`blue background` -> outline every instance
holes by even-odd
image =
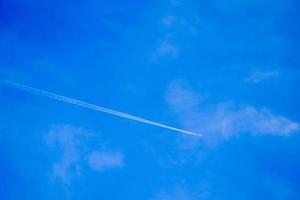
[[[82,100],[178,127],[203,133],[203,139],[186,136],[167,130],[123,119],[27,93],[4,85],[0,85],[0,199],[130,199],[169,200],[209,199],[213,200],[230,199],[300,199],[300,140],[298,123],[300,119],[299,22],[299,3],[294,0],[255,0],[177,1],[93,0],[89,1],[49,0],[0,0],[0,77],[6,79]],[[68,181],[64,181],[53,174],[53,166],[66,158],[64,142],[56,146],[49,145],[46,140],[50,132],[62,129],[62,127],[76,127],[84,132],[81,137],[76,135],[69,141],[76,149],[77,160],[70,163],[65,171]],[[92,151],[118,152],[122,154],[121,162],[102,171],[94,170],[88,160]],[[221,132],[230,115],[230,125],[236,128]],[[249,106],[258,112],[249,118],[246,111]],[[80,166],[80,174],[74,173],[74,165]],[[223,110],[219,108],[223,103],[231,105]],[[220,111],[225,115],[220,118],[216,117]],[[69,128],[66,135],[75,135]]]

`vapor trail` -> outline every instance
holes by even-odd
[[[100,106],[89,103],[71,98],[43,90],[37,89],[29,86],[14,82],[8,81],[9,80],[0,79],[0,83],[9,87],[11,87],[25,91],[34,94],[46,97],[60,101],[86,108],[97,111],[106,113],[120,117],[132,120],[151,125],[171,130],[179,132],[190,135],[199,136],[203,136],[200,134],[180,129],[149,120],[139,117],[125,113],[117,111]]]

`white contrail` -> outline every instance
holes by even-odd
[[[100,106],[89,103],[71,98],[60,95],[50,92],[43,90],[37,89],[29,86],[14,82],[8,81],[9,80],[0,79],[0,83],[1,83],[7,86],[23,90],[24,91],[38,95],[46,97],[60,101],[72,104],[86,108],[106,113],[124,118],[129,119],[147,124],[153,125],[159,127],[164,128],[175,131],[190,135],[199,136],[203,136],[200,134],[180,129],[149,120],[132,115],[124,113],[110,109]]]

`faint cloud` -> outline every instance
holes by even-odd
[[[81,153],[79,149],[81,145],[81,139],[88,136],[90,134],[83,130],[83,129],[67,125],[60,126],[56,126],[52,128],[46,136],[46,140],[50,147],[57,147],[61,152],[61,157],[59,161],[54,163],[52,167],[53,169],[53,175],[54,179],[59,179],[64,183],[68,184],[71,178],[80,175],[81,168],[79,163],[81,157]]]
[[[85,140],[94,135],[81,128],[76,127],[68,125],[61,125],[59,126],[54,126],[49,132],[46,136],[46,142],[52,149],[56,151],[60,158],[52,164],[52,179],[61,181],[64,184],[70,184],[70,181],[75,178],[80,176],[83,170],[84,162],[88,162],[89,165],[92,169],[100,172],[110,168],[116,167],[120,167],[124,165],[123,154],[119,153],[115,153],[110,151],[99,151],[89,150]],[[88,157],[88,160],[84,159]]]
[[[256,71],[251,74],[245,81],[248,82],[259,83],[267,79],[274,78],[276,78],[279,74],[278,70],[273,70],[271,71]]]
[[[185,88],[182,84],[174,82],[170,85],[166,94],[166,100],[172,109],[177,113],[182,124],[188,129],[193,131],[202,132],[205,138],[213,139],[224,138],[228,138],[242,133],[259,134],[265,134],[282,136],[286,136],[294,132],[299,130],[299,124],[284,117],[273,114],[269,109],[265,108],[258,109],[250,105],[242,105],[242,106],[232,103],[221,102],[210,106],[210,108],[205,110],[201,110],[200,103],[198,95],[194,92]]]
[[[191,111],[192,109],[198,105],[202,99],[202,97],[194,92],[185,88],[187,87],[184,82],[179,80],[177,81],[173,81],[173,82],[169,84],[166,95],[165,97],[170,106],[177,112]]]
[[[107,170],[112,168],[121,167],[124,165],[123,159],[123,155],[121,153],[102,151],[95,151],[91,153],[89,157],[89,164],[91,168],[97,171],[102,171]]]
[[[176,22],[176,18],[173,16],[167,16],[162,19],[162,22],[165,26],[169,27],[175,23]]]
[[[194,194],[189,192],[183,188],[178,187],[170,191],[161,190],[163,191],[161,191],[153,198],[150,200],[195,200],[199,198],[196,198]]]
[[[156,61],[161,58],[166,57],[177,57],[179,52],[179,51],[176,45],[170,42],[169,40],[165,39],[159,43],[159,47],[154,50],[150,57],[151,62],[152,61]]]
[[[168,15],[161,18],[160,19],[162,23],[162,24],[161,28],[164,29],[162,36],[160,38],[161,41],[158,41],[158,45],[156,45],[150,54],[150,61],[156,61],[160,58],[165,57],[177,57],[179,54],[179,48],[175,43],[174,45],[174,41],[170,41],[170,38],[174,38],[174,36],[178,35],[182,30],[186,30],[185,27],[186,23],[184,19],[175,14],[168,14]],[[176,0],[170,0],[169,2],[169,6],[171,10],[172,10],[176,9],[173,7],[176,7],[180,5],[180,1]],[[174,25],[179,25],[179,27],[175,27]]]
[[[286,136],[299,129],[299,124],[291,121],[285,117],[274,115],[270,110],[266,108],[258,109],[251,106],[238,106],[230,104],[222,103],[218,105],[218,106],[214,114],[214,120],[215,124],[211,124],[210,128],[212,131],[216,131],[220,133],[225,137],[229,137],[240,133],[263,134],[268,134],[275,135]]]
[[[167,40],[163,40],[160,44],[160,45],[156,51],[155,55],[158,57],[162,57],[167,56],[176,57],[178,54],[178,49],[174,44]]]

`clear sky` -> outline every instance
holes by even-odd
[[[300,199],[300,67],[299,55],[300,51],[299,3],[295,0],[219,0],[212,1],[196,0],[91,0],[87,1],[71,0],[0,0],[0,78],[6,79],[138,116],[187,130],[203,133],[203,138],[195,137],[90,110],[0,85],[0,200],[100,199],[161,200],[251,200],[256,199],[295,200]]]

